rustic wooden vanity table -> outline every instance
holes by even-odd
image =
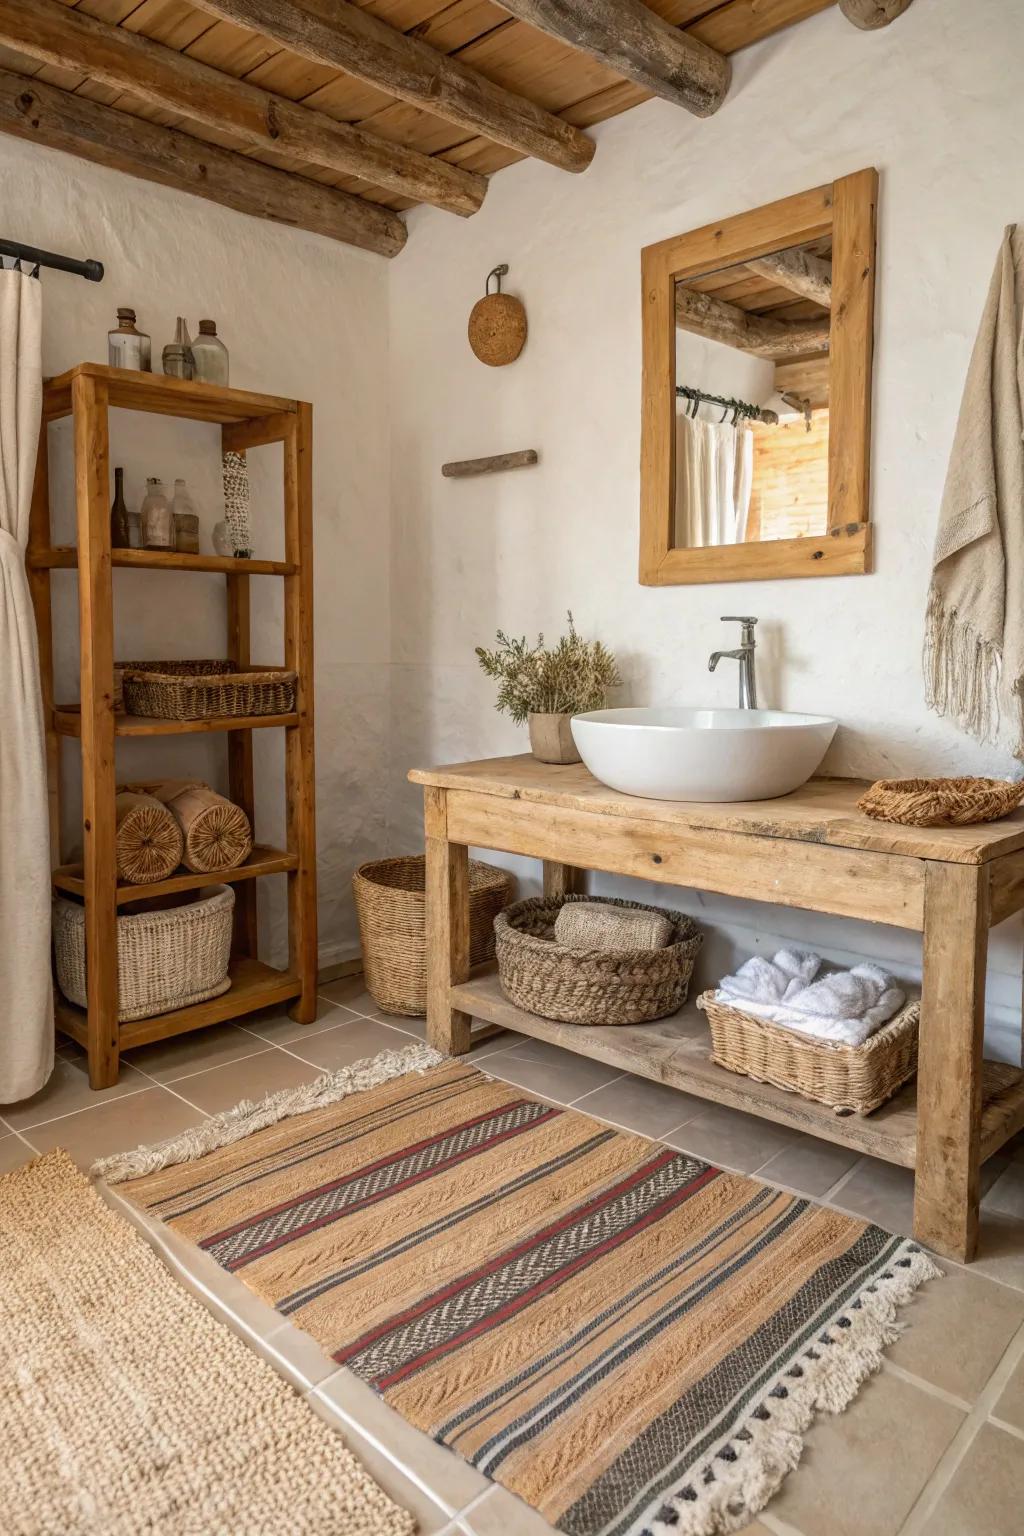
[[[982,1059],[987,929],[1024,907],[1024,811],[990,824],[959,828],[917,828],[873,821],[855,809],[864,784],[846,779],[816,779],[782,799],[736,804],[679,803],[630,797],[601,785],[582,765],[551,766],[524,755],[411,772],[425,793],[428,919],[428,1037],[446,1054],[464,1054],[478,1036],[473,1019],[533,1036],[691,1093],[915,1169],[914,1232],[919,1241],[951,1258],[970,1260],[977,1245],[980,1166],[1024,1125],[1024,1071]],[[493,967],[469,977],[468,955],[468,850],[472,846],[541,858],[547,892],[578,888],[578,871],[592,869],[896,926],[923,934],[923,989],[918,1080],[869,1117],[835,1115],[829,1108],[720,1068],[710,1060],[707,1024],[691,1003],[672,1018],[643,1026],[589,1028],[553,1022],[517,1009],[503,997]]]

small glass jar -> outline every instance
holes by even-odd
[[[151,336],[136,330],[136,313],[131,307],[118,308],[118,327],[108,333],[108,359],[110,366],[137,371],[151,372]]]
[[[178,316],[174,341],[164,346],[162,355],[163,373],[168,376],[191,381],[194,375],[194,361],[190,339],[184,318]]]
[[[175,547],[173,516],[163,483],[158,478],[147,478],[147,491],[140,510],[143,548],[147,550],[173,552]]]
[[[133,549],[142,549],[141,517],[138,512],[128,511],[127,518],[129,541],[129,547]]]
[[[199,321],[199,334],[192,343],[195,380],[213,384],[227,386],[229,381],[229,359],[228,350],[217,335],[215,320],[203,319]]]
[[[199,554],[199,519],[183,478],[177,478],[174,484],[174,496],[171,504],[174,524],[175,547],[178,552]]]

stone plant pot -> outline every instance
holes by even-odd
[[[568,714],[531,713],[528,718],[531,751],[535,758],[545,762],[559,764],[571,764],[580,762],[581,758],[573,739],[570,722],[571,718]]]

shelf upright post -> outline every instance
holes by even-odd
[[[228,656],[243,669],[251,663],[251,598],[249,573],[226,575]],[[243,809],[255,834],[255,805],[252,730],[230,732],[228,738],[229,791],[231,800]],[[234,955],[258,958],[257,892],[254,883],[248,881],[236,890],[232,950]],[[226,429],[222,427],[222,453],[228,449]],[[243,573],[246,561],[239,560],[237,565]]]
[[[285,423],[284,470],[285,552],[295,571],[284,578],[284,663],[297,674],[297,725],[286,732],[287,848],[298,857],[298,867],[288,876],[289,969],[301,983],[301,990],[290,1010],[291,1017],[302,1024],[316,1019],[318,951],[316,873],[313,663],[312,552],[312,406],[305,402],[296,402],[296,411]]]
[[[48,419],[44,402],[30,512],[29,533],[26,567],[37,632],[37,649],[46,760],[51,866],[61,864],[60,799],[60,741],[54,723],[54,679],[51,571],[38,563],[38,556],[49,548],[51,539],[50,526],[48,447]]]

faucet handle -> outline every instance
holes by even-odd
[[[749,616],[726,615],[728,616],[721,616],[721,622],[738,622],[744,625],[755,626],[758,622],[758,618]]]
[[[741,626],[741,645],[753,648],[756,643],[754,637],[754,630],[758,620],[755,616],[744,616],[731,615],[722,617],[721,622],[738,622]]]

